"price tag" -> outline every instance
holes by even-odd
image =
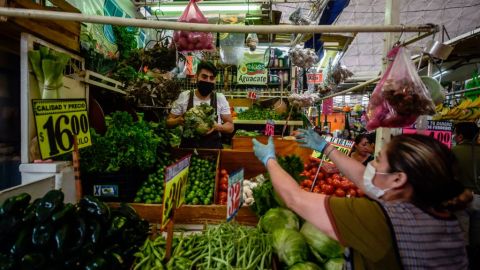
[[[444,144],[451,149],[452,141],[452,137],[453,123],[448,121],[435,121],[429,120],[428,123],[427,129],[423,131],[423,134],[431,137],[439,141]],[[417,134],[418,132],[415,125],[407,128],[403,128],[402,131],[403,134]]]
[[[351,152],[355,143],[354,141],[331,137],[332,136],[322,136],[329,144],[333,146],[339,151],[343,153],[348,156]],[[317,151],[313,151],[312,155],[310,156],[317,158],[322,158],[322,154],[321,153]],[[325,162],[333,164],[331,160],[326,157],[325,158]]]
[[[191,155],[188,155],[176,163],[166,168],[165,175],[165,183],[163,203],[162,218],[162,222],[161,227],[163,230],[172,218],[174,213],[173,208],[178,209],[184,202],[186,189]]]
[[[227,221],[230,221],[237,213],[243,203],[243,188],[244,170],[242,169],[229,175],[228,184],[227,210]]]
[[[35,120],[36,128],[40,151],[42,159],[45,159],[73,151],[74,145],[73,139],[75,134],[77,138],[78,148],[86,147],[91,145],[91,141],[89,127],[86,99],[72,99],[56,100],[32,100],[32,108]]]
[[[257,98],[257,93],[254,91],[248,91],[247,94],[247,98],[249,99],[256,100]]]
[[[267,120],[266,123],[264,134],[264,135],[269,136],[274,136],[274,134],[275,122],[272,120]]]
[[[321,72],[317,73],[311,73],[307,74],[307,83],[312,84],[321,84],[323,81],[323,73]]]

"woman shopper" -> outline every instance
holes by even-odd
[[[348,248],[347,263],[348,269],[449,269],[469,269],[462,233],[458,222],[451,213],[453,207],[464,207],[466,203],[458,199],[464,190],[457,177],[456,162],[455,158],[448,148],[431,138],[420,135],[401,135],[394,138],[367,167],[338,151],[314,131],[310,130],[301,133],[298,137],[301,144],[323,153],[337,165],[338,169],[350,179],[371,198],[346,198],[332,197],[302,190],[293,178],[284,171],[276,161],[274,145],[271,137],[267,145],[262,144],[254,139],[254,153],[265,165],[271,177],[273,186],[289,208],[322,231]]]
[[[355,137],[355,141],[354,150],[351,155],[351,157],[366,166],[368,163],[374,159],[373,154],[375,146],[374,145],[373,136],[372,134],[362,133]]]

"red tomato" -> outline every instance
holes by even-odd
[[[309,164],[304,164],[304,170],[309,170],[310,166],[309,168]]]
[[[357,191],[357,197],[365,197],[365,194],[361,189],[357,188],[356,193]]]
[[[357,196],[357,192],[353,189],[349,189],[347,192],[347,195],[349,195],[349,197],[355,197]]]
[[[333,183],[333,179],[331,178],[326,178],[326,180],[327,184],[332,185]]]
[[[305,186],[310,188],[311,187],[313,183],[312,180],[304,180],[305,185],[304,183]]]
[[[337,190],[336,188],[335,195],[335,196],[340,197],[345,197],[346,194],[345,191],[339,188]]]
[[[340,183],[340,187],[344,190],[346,191],[350,189],[351,188],[350,186],[350,182],[348,181],[341,181]]]
[[[332,178],[335,179],[341,180],[341,176],[338,174],[333,174]]]
[[[318,175],[318,179],[324,179],[324,175],[325,176],[322,172],[319,172]]]
[[[318,186],[322,186],[320,185],[325,184],[325,181],[324,180],[317,179],[316,184],[314,185]]]
[[[306,187],[303,187],[303,191],[304,190],[308,192],[310,192],[310,188]]]
[[[220,191],[222,191],[227,192],[228,190],[228,184],[221,184],[220,187]]]
[[[311,175],[310,172],[307,171],[305,174],[305,177],[310,178]]]
[[[220,200],[219,203],[221,205],[226,205],[227,203],[227,201],[225,200]]]
[[[332,181],[332,185],[336,188],[341,188],[341,184],[340,180],[334,178]]]
[[[226,201],[228,196],[227,194],[228,193],[223,191],[219,193],[219,201]]]
[[[222,175],[228,175],[227,171],[224,169],[222,169],[221,172]]]
[[[313,192],[316,193],[320,193],[321,191],[321,190],[317,185],[315,188],[314,186]]]
[[[331,185],[325,184],[322,189],[322,190],[326,193],[324,194],[331,195],[334,193],[334,187]]]
[[[317,168],[315,167],[311,169],[310,172],[310,173],[315,175],[317,172]]]
[[[226,177],[222,177],[220,180],[220,185],[225,184],[228,186],[228,178]]]

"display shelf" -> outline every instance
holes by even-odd
[[[235,123],[233,124],[237,124],[256,125],[265,125],[267,120],[244,120],[236,119],[232,121]],[[303,121],[295,120],[290,120],[292,121],[288,121],[288,125],[295,126],[303,126]],[[285,120],[274,120],[276,126],[277,125],[285,125],[287,121]]]
[[[267,69],[271,70],[289,70],[292,68],[290,67],[271,67]]]

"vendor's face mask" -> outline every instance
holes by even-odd
[[[213,91],[215,84],[210,82],[200,80],[200,81],[197,82],[197,86],[200,94],[205,97],[207,96]]]
[[[364,191],[369,197],[374,198],[378,198],[382,197],[385,193],[386,192],[392,188],[382,189],[379,188],[373,184],[373,180],[376,174],[383,175],[388,175],[392,173],[376,172],[376,168],[369,162],[366,167],[363,177],[363,182],[365,190]]]

